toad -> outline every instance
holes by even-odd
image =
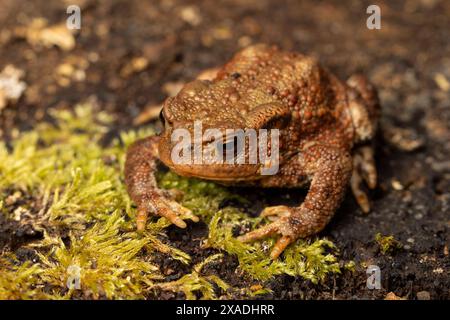
[[[149,213],[164,217],[180,228],[186,228],[185,217],[198,222],[198,217],[174,200],[170,192],[158,188],[155,175],[159,161],[179,175],[210,180],[223,184],[256,187],[285,188],[310,187],[304,201],[297,208],[282,205],[266,207],[261,214],[268,217],[271,222],[238,237],[241,241],[248,242],[271,236],[279,237],[271,252],[271,258],[276,259],[290,243],[301,237],[306,237],[316,234],[326,226],[339,206],[349,184],[358,203],[364,212],[368,212],[370,208],[364,182],[370,190],[376,187],[377,176],[371,140],[374,136],[380,111],[376,90],[362,75],[353,75],[345,83],[320,65],[316,59],[297,53],[283,51],[276,47],[260,44],[243,49],[221,68],[209,70],[185,86],[177,95],[166,100],[160,114],[165,129],[161,134],[140,140],[129,146],[125,166],[125,181],[129,195],[137,206],[137,230],[143,232]],[[220,162],[187,163],[174,161],[172,151],[176,144],[172,135],[180,129],[193,134],[194,124],[199,121],[203,124],[202,131],[208,128],[231,129],[278,130],[277,150],[277,173],[269,175],[261,174],[266,164],[260,161],[250,163]],[[217,146],[217,142],[203,135],[197,136],[195,143],[205,148]],[[249,149],[247,138],[244,149],[243,158],[248,157]],[[266,148],[271,152],[275,151],[271,142],[267,142]],[[225,137],[223,148],[227,149],[228,137]],[[196,152],[193,145],[189,152]],[[232,154],[242,158],[242,154]]]

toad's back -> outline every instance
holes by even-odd
[[[291,131],[291,138],[314,134],[320,129],[326,127],[332,128],[336,127],[342,128],[348,135],[348,140],[352,140],[351,119],[347,109],[346,86],[333,75],[319,65],[316,59],[301,54],[282,51],[277,48],[264,45],[256,45],[245,49],[236,54],[231,61],[224,66],[218,74],[216,80],[227,82],[238,91],[241,98],[240,103],[248,108],[256,107],[263,100],[277,101],[289,106],[292,111],[292,120],[290,126],[286,129]]]

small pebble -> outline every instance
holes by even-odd
[[[404,187],[397,179],[393,179],[391,182],[391,184],[394,190],[395,190],[399,191],[404,189]]]
[[[430,300],[431,298],[430,293],[427,291],[421,291],[417,293],[417,299],[420,300]]]
[[[384,300],[405,300],[405,299],[399,296],[397,296],[394,292],[390,292],[385,296]]]

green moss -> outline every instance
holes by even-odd
[[[69,269],[75,267],[80,268],[80,285],[83,291],[89,293],[94,300],[102,297],[111,298],[143,298],[146,288],[153,286],[156,279],[162,279],[157,266],[143,259],[136,259],[137,255],[149,241],[145,238],[137,238],[135,233],[120,233],[120,227],[124,225],[124,220],[119,212],[115,212],[103,223],[96,224],[80,237],[70,235],[70,246],[66,245],[60,238],[56,240],[48,237],[39,243],[39,247],[49,247],[50,251],[46,254],[39,253],[41,272],[39,276],[41,282],[53,287],[53,294],[57,296],[62,295],[66,290],[68,277],[74,275]],[[64,297],[70,297],[74,291],[70,289]]]
[[[356,271],[356,265],[355,261],[350,261],[346,263],[345,262],[344,268],[352,272],[352,273]]]
[[[108,131],[113,119],[103,112],[96,112],[88,105],[79,105],[73,111],[53,111],[54,123],[39,123],[34,130],[22,133],[7,146],[0,142],[0,213],[11,219],[18,206],[7,199],[12,194],[21,194],[20,206],[30,210],[27,222],[44,231],[45,237],[28,245],[38,258],[37,262],[19,261],[10,253],[4,252],[0,257],[0,299],[36,299],[103,298],[120,299],[143,298],[159,289],[184,292],[187,298],[216,299],[220,291],[225,298],[237,292],[249,296],[269,292],[263,287],[253,291],[243,288],[231,288],[215,274],[203,274],[202,267],[219,259],[221,255],[211,255],[176,281],[166,282],[154,260],[157,252],[188,265],[192,262],[189,254],[168,244],[163,236],[170,222],[163,218],[148,223],[146,231],[141,237],[135,231],[135,210],[126,192],[122,176],[126,147],[139,138],[153,134],[152,129],[124,132],[108,146],[101,146],[101,140]],[[184,193],[182,204],[191,209],[210,227],[205,245],[238,257],[240,269],[255,279],[263,281],[280,274],[299,276],[316,283],[330,273],[339,272],[335,246],[330,241],[323,239],[299,240],[286,250],[282,259],[271,261],[267,255],[275,240],[270,239],[252,244],[243,244],[232,236],[233,230],[244,225],[253,227],[266,222],[259,218],[252,218],[233,207],[219,208],[223,200],[233,198],[241,202],[245,199],[214,183],[180,177],[170,172],[159,174],[159,183],[163,188],[180,190]],[[67,286],[71,266],[80,267],[80,291]]]
[[[159,284],[158,287],[165,290],[176,292],[183,292],[187,300],[195,300],[198,292],[202,299],[216,299],[214,284],[216,285],[225,292],[231,287],[218,277],[214,275],[205,276],[201,274],[202,268],[207,264],[221,258],[223,254],[216,254],[211,256],[210,256],[200,263],[194,266],[192,272],[175,281]]]
[[[268,239],[262,242],[256,242],[252,244],[244,244],[231,235],[234,228],[247,224],[255,226],[262,222],[262,218],[252,218],[233,207],[229,207],[219,210],[219,205],[226,199],[234,198],[245,202],[240,196],[232,194],[225,188],[212,183],[199,180],[182,178],[171,172],[160,176],[160,185],[168,189],[177,188],[184,192],[182,203],[209,224],[208,246],[223,250],[238,257],[241,269],[249,274],[254,278],[260,280],[267,280],[276,275],[285,274],[302,277],[316,283],[324,279],[327,274],[340,272],[337,258],[333,253],[338,253],[333,243],[325,239],[298,240],[295,244],[288,247],[284,253],[284,258],[273,261],[269,258],[269,250],[274,244],[274,239]]]
[[[16,258],[9,256],[0,257],[0,300],[10,300],[46,299],[50,297],[37,287],[37,276],[41,273],[39,267],[28,262],[21,264],[14,259]]]
[[[381,252],[382,254],[386,254],[392,251],[401,247],[401,245],[392,235],[388,236],[384,236],[380,234],[382,233],[377,233],[375,236],[375,240],[378,244]]]

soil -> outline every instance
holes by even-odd
[[[356,261],[356,272],[346,271],[328,278],[323,284],[315,285],[303,279],[282,276],[272,279],[267,286],[274,291],[263,298],[288,299],[382,299],[390,292],[409,299],[425,298],[450,299],[450,260],[448,256],[450,219],[450,2],[445,0],[373,1],[289,1],[267,0],[193,1],[170,0],[154,1],[105,1],[100,3],[88,0],[52,1],[1,0],[0,17],[0,70],[10,63],[25,72],[24,80],[29,87],[18,102],[0,110],[0,137],[7,141],[19,130],[31,129],[36,122],[48,120],[48,109],[53,108],[68,108],[87,99],[95,100],[99,107],[118,116],[113,132],[133,127],[133,120],[142,110],[163,100],[178,83],[188,81],[203,69],[223,64],[240,48],[252,43],[263,42],[315,56],[343,80],[357,71],[366,74],[379,90],[383,112],[379,135],[376,140],[379,187],[370,194],[373,209],[369,214],[363,214],[349,193],[332,221],[321,234],[330,238],[338,246],[342,259]],[[79,4],[82,14],[81,30],[76,34],[76,46],[71,50],[31,46],[27,41],[16,36],[14,29],[28,24],[33,18],[44,17],[50,25],[65,22],[67,4]],[[190,224],[187,230],[170,229],[169,238],[172,244],[191,254],[196,263],[212,252],[199,248],[198,238],[207,232],[204,224]],[[239,190],[255,203],[247,209],[250,214],[257,214],[265,204],[300,203],[305,191],[269,190],[245,190]],[[15,223],[0,217],[0,249],[8,247],[25,259],[29,258],[20,246],[42,235],[18,229]],[[252,282],[233,273],[237,264],[235,257],[227,256],[222,264],[213,264],[206,268],[218,274],[232,285]],[[72,79],[69,84],[60,81],[54,69],[65,61],[79,61],[84,77]],[[366,285],[367,273],[361,265],[378,265],[381,270],[382,289],[369,290]],[[383,254],[374,238],[377,233],[394,236],[402,247]],[[381,9],[381,29],[368,30],[366,7],[376,3]],[[147,66],[127,72],[127,65],[135,57],[144,57]],[[183,296],[165,292],[153,294],[149,299],[175,299]],[[160,264],[181,271],[182,265],[162,259]]]

